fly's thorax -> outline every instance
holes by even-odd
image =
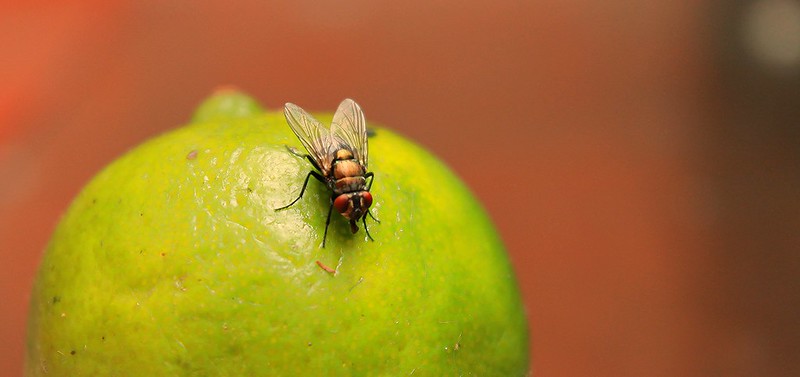
[[[353,154],[350,150],[342,148],[343,149],[338,149],[334,154],[334,159],[340,161],[346,160],[350,160],[354,159],[354,155]]]
[[[363,176],[365,174],[365,170],[363,166],[354,159],[347,160],[338,160],[333,163],[332,171],[335,179],[339,179],[347,177]]]

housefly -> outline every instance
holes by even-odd
[[[299,196],[289,204],[276,210],[283,210],[293,205],[303,196],[310,178],[313,177],[324,184],[332,192],[322,245],[324,248],[332,212],[334,208],[344,217],[348,219],[352,233],[356,233],[359,229],[357,223],[360,219],[368,238],[374,240],[367,229],[366,218],[367,214],[378,222],[369,210],[373,200],[370,190],[374,177],[373,172],[367,171],[368,161],[368,147],[365,117],[359,105],[351,99],[346,99],[340,103],[329,129],[300,107],[291,103],[285,105],[284,114],[289,125],[308,153],[303,155],[289,147],[289,152],[309,160],[315,170],[311,170],[306,177]]]

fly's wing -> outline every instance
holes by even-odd
[[[333,156],[331,152],[333,139],[327,129],[321,123],[308,113],[297,105],[290,103],[286,103],[284,111],[285,117],[290,127],[313,159],[321,169],[324,176],[327,176],[330,170]]]
[[[334,116],[331,127],[331,133],[337,138],[345,142],[352,150],[357,161],[366,168],[368,161],[368,153],[367,134],[365,118],[362,110],[358,104],[351,99],[344,99],[340,104]]]

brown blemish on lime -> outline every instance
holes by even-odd
[[[336,270],[332,268],[327,266],[320,261],[316,261],[316,263],[320,268],[329,273],[334,274],[336,273]]]

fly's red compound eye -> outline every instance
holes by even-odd
[[[372,195],[368,192],[366,191],[361,194],[362,198],[363,201],[362,201],[364,209],[365,209],[369,208],[372,204],[373,200]]]
[[[344,213],[348,211],[349,203],[349,198],[345,195],[340,195],[335,198],[333,205],[339,213],[345,214]]]

